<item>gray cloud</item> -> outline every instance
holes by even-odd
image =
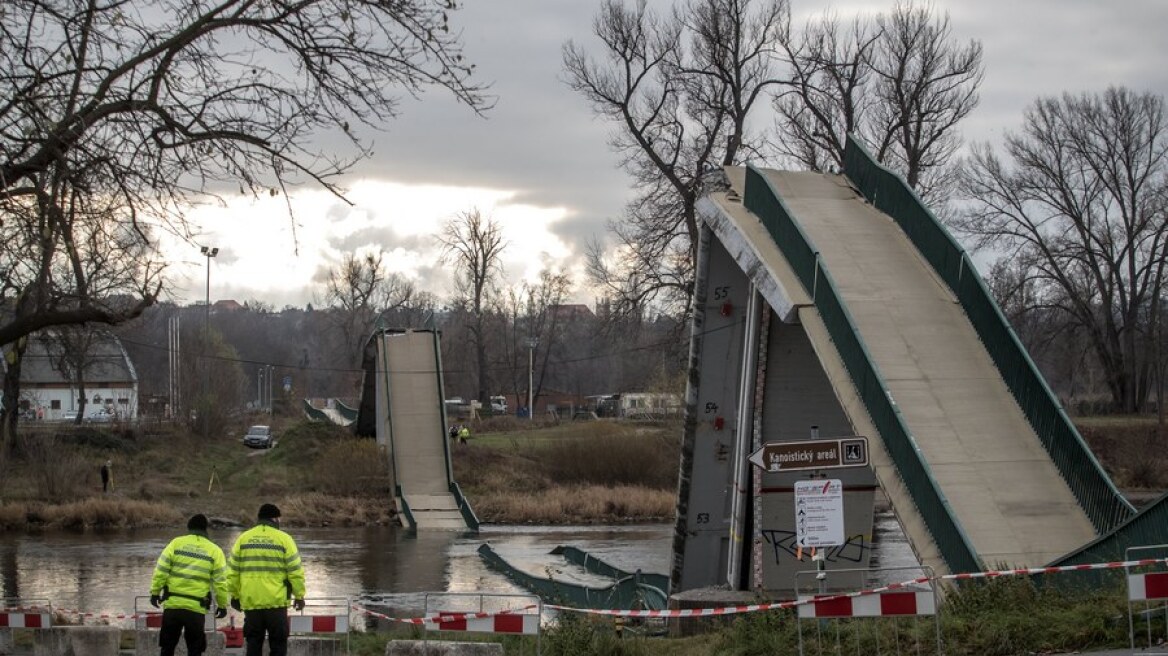
[[[428,92],[419,100],[403,98],[400,117],[367,137],[374,142],[374,157],[361,163],[353,175],[409,183],[486,187],[516,191],[513,202],[568,209],[568,215],[549,228],[573,250],[572,260],[579,259],[590,238],[606,238],[605,221],[617,217],[630,195],[628,176],[618,168],[619,158],[607,147],[611,125],[592,116],[588,105],[562,82],[561,48],[570,39],[599,54],[599,47],[590,31],[599,1],[549,0],[541,1],[496,0],[466,4],[451,17],[463,34],[468,59],[476,64],[480,80],[492,82],[498,104],[482,118],[438,90]],[[966,140],[998,141],[1004,131],[1019,127],[1024,109],[1039,95],[1102,90],[1111,84],[1168,94],[1168,46],[1160,33],[1168,22],[1168,3],[1163,0],[1128,0],[1120,4],[1085,0],[935,0],[937,9],[950,12],[954,33],[961,39],[979,39],[985,47],[986,71],[980,105],[961,127]],[[430,253],[433,246],[400,237],[391,227],[373,226],[329,241],[328,246],[344,251],[369,243]],[[857,10],[875,12],[890,9],[892,0],[829,3],[821,0],[795,0],[800,17],[834,6],[841,17]],[[429,266],[420,272],[438,294],[451,291],[449,272],[442,266]],[[353,210],[339,202],[329,210],[326,220],[341,221]]]

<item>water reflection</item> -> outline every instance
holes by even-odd
[[[481,534],[427,533],[413,535],[392,526],[357,529],[297,529],[292,531],[303,555],[310,597],[347,597],[397,616],[422,609],[426,592],[462,592],[525,593],[483,564],[475,549],[486,541],[507,559],[538,575],[563,561],[547,552],[559,544],[572,544],[594,552],[621,566],[664,572],[668,561],[670,526],[662,525],[621,527],[485,527]],[[55,607],[73,612],[114,615],[132,613],[135,597],[147,595],[156,558],[175,532],[160,530],[139,530],[99,534],[50,533],[42,535],[0,534],[0,596],[27,600],[48,599]],[[242,529],[212,531],[212,539],[227,550]]]
[[[565,566],[563,559],[550,553],[558,545],[574,545],[622,569],[668,574],[672,524],[622,526],[485,526],[480,534],[428,533],[412,535],[395,527],[292,529],[303,555],[310,598],[347,597],[368,608],[396,617],[416,616],[423,608],[427,592],[527,594],[502,576],[486,567],[476,550],[484,541],[505,559],[530,574],[601,586],[605,581]],[[130,614],[137,596],[147,596],[155,559],[176,532],[163,530],[139,530],[99,534],[62,534],[26,535],[0,534],[0,597],[49,600],[57,608],[98,615]],[[885,513],[877,516],[875,560],[887,566],[916,563],[893,517]],[[212,531],[211,538],[227,550],[243,529]]]

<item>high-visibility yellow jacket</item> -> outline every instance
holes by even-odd
[[[295,599],[303,599],[305,595],[305,578],[299,553],[293,538],[271,524],[261,523],[239,536],[232,549],[228,567],[228,587],[232,598],[238,599],[243,610],[249,610],[288,607],[289,592]]]
[[[160,595],[165,586],[168,594],[162,607],[169,609],[184,609],[204,613],[209,609],[202,604],[213,592],[217,606],[225,608],[229,602],[226,575],[226,564],[223,550],[203,535],[195,532],[175,538],[168,544],[159,557],[152,579],[150,595]]]

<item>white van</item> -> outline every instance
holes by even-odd
[[[508,411],[506,397],[504,396],[492,396],[490,399],[490,404],[492,413],[497,414],[507,414]]]

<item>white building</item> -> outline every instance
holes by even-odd
[[[103,411],[122,420],[134,420],[138,415],[138,377],[129,356],[116,336],[105,332],[95,337],[85,358],[86,363],[82,377],[86,398],[85,415]],[[59,370],[54,354],[57,349],[44,339],[32,337],[22,360],[20,410],[30,419],[61,420],[78,412],[81,405],[76,381]]]

